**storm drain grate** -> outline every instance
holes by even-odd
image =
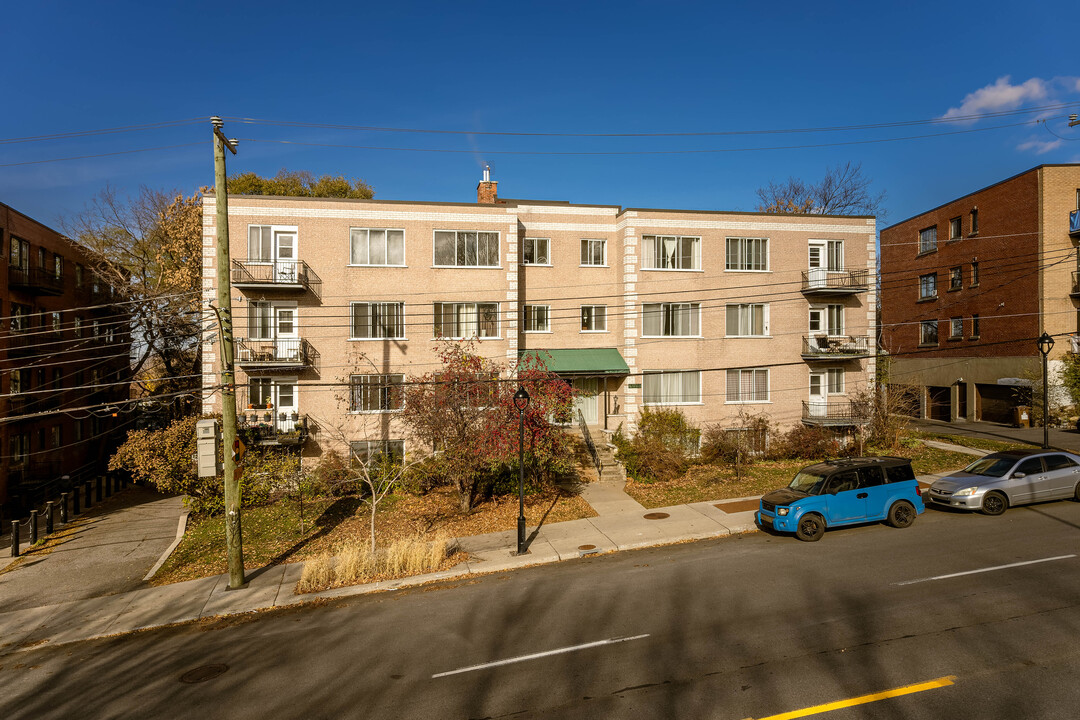
[[[190,670],[180,676],[179,680],[184,683],[191,684],[195,684],[207,681],[220,676],[228,670],[228,666],[224,664],[210,664]]]
[[[644,515],[643,518],[649,520],[657,520],[669,518],[671,516],[667,513],[661,512],[651,512]]]

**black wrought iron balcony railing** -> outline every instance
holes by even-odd
[[[318,366],[319,353],[308,341],[302,338],[256,339],[238,338],[236,342],[237,363],[243,368],[280,369],[291,369],[314,368]]]
[[[10,288],[37,295],[62,295],[64,290],[64,281],[62,276],[57,276],[54,271],[39,267],[32,267],[26,268],[14,265],[8,268],[9,277],[8,282]]]
[[[864,425],[870,421],[869,409],[862,405],[847,401],[802,401],[802,422],[807,425],[834,427],[838,427]]]
[[[1080,237],[1080,209],[1070,211],[1069,222],[1069,233],[1071,237]]]
[[[830,335],[803,336],[802,351],[802,358],[807,361],[824,360],[840,360],[866,358],[873,354],[874,347],[870,336]]]
[[[251,288],[293,290],[304,290],[312,292],[316,297],[321,297],[321,278],[302,260],[288,260],[263,261],[246,259],[232,261],[231,284],[239,288]]]
[[[851,294],[865,292],[869,289],[870,273],[869,269],[862,269],[838,271],[830,271],[823,268],[816,268],[802,271],[802,292],[806,294],[820,293],[827,294]]]

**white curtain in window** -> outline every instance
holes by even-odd
[[[401,230],[386,230],[387,254],[387,265],[404,265],[404,232]]]
[[[271,260],[273,255],[272,250],[272,235],[270,226],[257,226],[253,225],[249,226],[248,249],[248,259],[252,261],[258,261],[267,262]]]

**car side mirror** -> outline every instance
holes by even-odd
[[[1022,472],[1016,472],[1012,474],[1012,478],[1015,479],[1021,479],[1025,477],[1026,477],[1026,473]]]

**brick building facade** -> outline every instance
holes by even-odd
[[[130,332],[128,312],[112,304],[111,288],[94,276],[89,252],[52,229],[0,203],[0,345],[4,366],[0,381],[3,415],[0,431],[0,503],[13,508],[31,504],[67,477],[72,480],[102,473],[130,415],[110,408],[114,402],[128,398],[130,373]]]
[[[737,425],[741,414],[765,414],[783,428],[799,423],[844,426],[856,425],[849,400],[873,378],[872,324],[875,312],[873,218],[640,209],[498,198],[495,183],[486,178],[477,188],[477,204],[241,196],[229,196],[232,301],[237,340],[238,404],[243,425],[261,428],[268,444],[301,442],[308,457],[341,440],[386,448],[408,441],[394,417],[394,395],[386,386],[437,369],[436,337],[478,337],[477,351],[510,366],[523,352],[536,351],[582,393],[577,403],[593,431],[632,430],[645,406],[678,406],[692,422]],[[214,198],[205,197],[203,297],[212,301],[217,290]],[[210,332],[203,346],[205,411],[220,410],[220,361]]]
[[[1036,341],[1044,330],[1056,338],[1051,360],[1072,349],[1071,337],[1078,329],[1076,273],[1076,233],[1070,235],[1070,216],[1080,200],[1080,165],[1042,165],[881,230],[881,258],[882,348],[892,358],[890,382],[918,387],[922,415],[933,419],[1011,421],[1041,363]]]

